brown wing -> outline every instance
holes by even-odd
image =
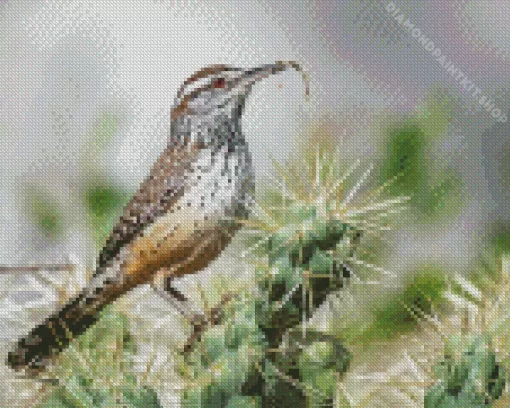
[[[183,194],[190,163],[195,159],[200,146],[179,145],[177,146],[170,146],[165,149],[153,166],[149,175],[141,185],[138,191],[126,206],[120,219],[113,229],[98,257],[98,271],[118,255],[122,247],[131,241],[136,237],[159,216],[169,210]]]

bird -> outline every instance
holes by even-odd
[[[309,91],[307,74],[296,61],[278,61],[248,69],[225,65],[212,65],[202,68],[186,79],[178,91],[170,115],[170,132],[166,146],[153,165],[150,172],[126,206],[99,254],[92,277],[79,294],[17,341],[12,351],[8,352],[7,363],[13,370],[33,375],[43,372],[72,341],[97,322],[102,309],[137,286],[148,283],[178,298],[171,285],[172,279],[201,271],[221,253],[249,215],[252,204],[255,185],[251,155],[241,127],[241,121],[246,101],[256,83],[270,76],[291,68],[301,73],[305,81],[307,96]]]

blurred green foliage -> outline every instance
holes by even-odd
[[[56,407],[75,408],[107,408],[114,407],[139,408],[160,408],[156,393],[152,390],[139,384],[136,375],[132,370],[132,358],[135,351],[135,345],[129,332],[127,318],[122,314],[113,311],[111,305],[102,311],[99,321],[77,339],[70,348],[59,359],[58,373],[59,383],[55,390],[38,405],[39,408],[52,408]]]
[[[382,182],[386,181],[398,176],[398,183],[394,184],[390,187],[394,195],[416,195],[419,186],[424,184],[426,180],[425,165],[425,150],[427,139],[422,129],[416,123],[403,123],[395,124],[390,131],[388,144],[386,146],[387,155],[382,172]]]
[[[415,114],[415,118],[419,121],[422,131],[431,141],[444,135],[448,130],[454,114],[457,109],[457,105],[453,97],[441,89],[434,89],[429,94],[422,105],[418,107]]]
[[[446,94],[434,93],[426,101],[412,116],[392,123],[388,129],[386,151],[380,171],[380,179],[382,183],[395,178],[395,182],[387,190],[395,196],[403,195],[412,197],[410,203],[424,221],[427,222],[460,212],[462,201],[461,191],[462,187],[462,180],[457,171],[450,167],[440,168],[433,168],[434,160],[433,143],[446,133],[450,124],[453,106],[453,101]]]
[[[81,184],[82,198],[95,241],[98,245],[102,245],[106,239],[122,208],[129,200],[130,194],[110,181],[108,177],[98,164],[97,159],[103,155],[106,146],[118,130],[118,120],[116,116],[108,113],[103,113],[92,128],[87,148],[83,150],[82,164],[86,178]],[[25,202],[27,202],[26,211],[28,215],[45,235],[49,238],[56,239],[63,233],[65,225],[63,216],[62,205],[54,198],[50,192],[41,188],[31,186],[26,188],[23,193]]]
[[[121,213],[123,207],[129,200],[130,194],[122,189],[106,182],[96,182],[85,187],[83,197],[89,221],[92,229],[95,242],[99,245],[103,244],[107,238],[114,224]]]
[[[25,195],[28,205],[26,208],[29,216],[44,234],[49,238],[54,239],[58,237],[64,231],[63,215],[61,207],[48,191],[37,187],[25,188]]]
[[[504,254],[510,254],[510,228],[505,228],[495,233],[491,238],[491,242],[494,247],[496,256],[499,257]]]
[[[382,300],[375,308],[373,312],[373,322],[367,327],[366,327],[359,337],[360,341],[365,342],[377,340],[386,340],[414,329],[422,317],[431,313],[433,309],[439,306],[448,287],[446,275],[441,270],[430,267],[424,267],[409,276],[402,289],[386,296],[386,300]]]
[[[424,215],[431,216],[435,214],[441,214],[441,216],[451,215],[460,212],[461,192],[462,181],[459,175],[454,170],[444,170],[437,181],[429,186],[427,194],[422,194],[416,204],[421,210]]]
[[[83,166],[86,170],[86,179],[83,184],[82,189],[82,197],[95,242],[99,246],[103,245],[107,238],[114,224],[121,213],[122,208],[128,201],[131,194],[111,181],[103,169],[97,165],[97,158],[103,157],[104,151],[108,143],[112,140],[118,129],[119,119],[114,115],[106,112],[101,115],[92,129],[89,138],[90,141],[83,153],[82,161]]]

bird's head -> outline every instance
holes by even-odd
[[[269,64],[249,69],[236,68],[224,65],[214,65],[203,68],[192,75],[184,82],[177,94],[172,112],[172,122],[181,116],[210,115],[222,111],[236,111],[241,112],[245,101],[255,83],[269,76],[291,68],[302,73],[306,88],[306,92],[308,96],[308,79],[306,74],[296,62],[288,61],[284,62],[280,61],[273,64]]]

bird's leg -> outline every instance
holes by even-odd
[[[198,307],[194,306],[192,301],[190,300],[183,294],[172,286],[172,282],[174,277],[170,270],[162,269],[158,273],[155,279],[151,282],[151,286],[159,296],[171,304],[172,307],[176,310],[194,327],[198,324],[203,324],[203,322],[207,322],[207,319],[203,312],[197,312]]]
[[[173,277],[166,277],[164,283],[164,291],[171,295],[172,297],[181,302],[188,302],[189,300],[185,295],[172,286]]]
[[[219,304],[206,312],[196,312],[197,307],[192,307],[193,302],[178,290],[173,287],[172,283],[174,276],[171,269],[161,269],[151,283],[151,287],[155,290],[157,294],[170,303],[174,309],[178,311],[190,324],[193,328],[193,332],[184,346],[184,352],[189,353],[194,347],[197,342],[200,341],[202,334],[208,325],[216,325],[220,323],[222,314],[223,306],[236,296],[235,294],[229,293],[224,294]]]

